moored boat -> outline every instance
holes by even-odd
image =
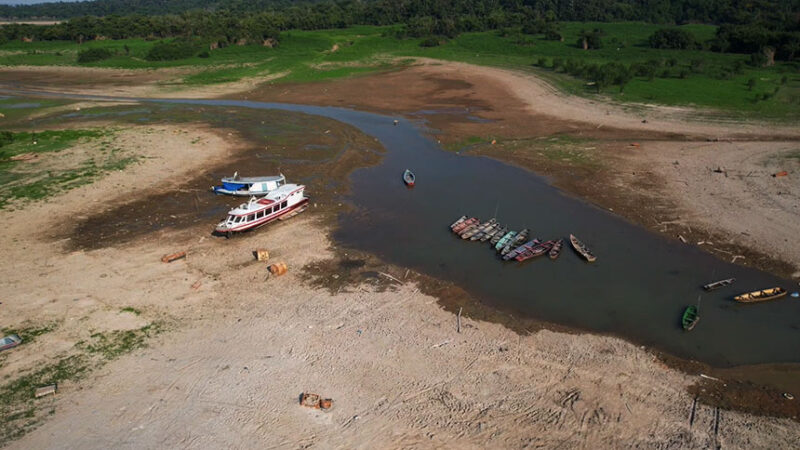
[[[548,257],[552,260],[554,260],[558,258],[560,254],[563,247],[563,239],[557,239],[559,240],[555,241],[548,253]]]
[[[682,316],[682,325],[683,329],[687,331],[691,331],[695,326],[699,320],[699,311],[698,307],[694,305],[689,305],[685,310]]]
[[[500,224],[495,224],[492,228],[483,234],[479,240],[481,242],[485,242],[491,239],[500,232],[502,228]]]
[[[537,239],[534,239],[517,247],[503,255],[503,260],[508,261],[516,258],[518,255],[539,244],[541,242]]]
[[[777,299],[787,295],[787,291],[780,287],[774,287],[766,289],[741,294],[734,297],[734,300],[743,303],[749,303],[760,302]]]
[[[502,250],[508,243],[515,239],[515,238],[518,233],[517,231],[509,231],[501,237],[499,241],[495,244],[495,248],[498,252]]]
[[[497,243],[498,243],[503,236],[505,236],[508,231],[508,227],[503,227],[503,228],[499,230],[491,237],[490,241],[489,241],[493,248]]]
[[[468,219],[466,215],[462,215],[459,219],[452,224],[450,225],[450,229],[453,230],[459,225]]]
[[[501,253],[504,256],[524,243],[528,237],[530,233],[529,229],[523,229],[511,240],[502,248]]]
[[[728,278],[730,279],[726,279],[710,283],[703,286],[703,288],[707,291],[711,291],[731,284],[737,279],[733,278]]]
[[[305,185],[286,184],[259,199],[252,197],[249,201],[229,211],[228,217],[216,226],[215,232],[230,237],[233,233],[245,231],[256,228],[287,215],[301,211],[308,205],[308,198],[304,196]]]
[[[473,217],[468,219],[467,219],[453,228],[453,232],[457,234],[459,234],[465,230],[469,227],[476,225],[479,223],[479,219]]]
[[[403,174],[403,180],[407,186],[412,187],[415,185],[415,174],[408,169],[406,169]]]
[[[552,247],[555,241],[546,241],[533,246],[528,247],[522,252],[518,253],[515,259],[520,262],[540,256],[548,252]]]
[[[232,177],[221,178],[222,186],[216,186],[212,187],[213,192],[219,194],[242,196],[264,195],[286,184],[285,177],[281,174],[277,176],[245,177],[239,177],[237,171]]]
[[[469,240],[478,241],[483,241],[487,236],[491,237],[496,231],[500,225],[496,223],[494,224],[474,235]]]
[[[593,262],[597,259],[591,252],[588,247],[575,236],[570,233],[570,241],[572,245],[576,252],[577,252],[584,258],[589,262]]]
[[[480,225],[473,228],[467,230],[461,234],[461,239],[469,239],[474,235],[478,233],[483,232],[493,226],[496,221],[494,218]]]

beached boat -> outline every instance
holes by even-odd
[[[403,180],[407,186],[412,187],[415,185],[415,174],[408,169],[406,169],[403,174]]]
[[[468,228],[475,225],[479,224],[479,219],[478,219],[474,217],[472,218],[466,219],[465,221],[457,225],[453,228],[453,232],[457,234],[459,234],[464,231]]]
[[[537,239],[534,239],[517,247],[503,255],[503,260],[508,261],[516,258],[518,255],[539,244],[541,242]]]
[[[574,235],[570,234],[570,241],[573,247],[576,251],[589,262],[593,262],[597,259],[591,252],[587,246],[583,243]]]
[[[552,247],[555,241],[546,241],[530,247],[526,247],[528,248],[522,252],[518,253],[515,259],[520,262],[540,256],[548,252]]]
[[[213,192],[219,194],[242,196],[252,196],[265,195],[270,192],[273,191],[286,184],[285,178],[282,174],[277,176],[247,177],[239,177],[238,171],[231,177],[221,178],[222,186],[216,186],[212,187]]]
[[[497,243],[498,243],[503,236],[505,236],[508,231],[508,227],[503,227],[503,228],[499,230],[493,235],[489,241],[493,248]]]
[[[770,288],[746,293],[735,296],[734,299],[739,302],[748,303],[761,302],[780,298],[787,295],[787,291],[780,287]]]
[[[508,244],[513,241],[518,233],[517,231],[510,231],[503,235],[500,239],[495,245],[495,249],[499,252]]]
[[[258,199],[252,196],[249,201],[229,211],[228,217],[216,226],[215,233],[231,237],[233,233],[245,231],[259,227],[274,220],[304,210],[308,203],[308,198],[304,196],[305,185],[287,184]]]
[[[695,326],[699,320],[698,307],[694,305],[689,305],[685,310],[682,317],[682,323],[683,329],[687,331],[691,331]]]
[[[737,279],[733,278],[729,278],[731,279],[726,279],[707,284],[702,287],[707,291],[711,291],[731,284]]]
[[[523,229],[509,242],[503,247],[501,251],[501,255],[505,256],[510,252],[522,245],[526,240],[530,232],[529,229]]]
[[[483,232],[493,226],[497,219],[490,219],[490,220],[480,225],[473,228],[467,230],[461,234],[461,239],[468,239],[479,232]]]
[[[548,253],[548,257],[552,260],[554,260],[558,258],[560,254],[563,247],[563,239],[560,239],[555,242],[551,248]]]
[[[466,215],[462,215],[459,219],[452,224],[450,225],[450,229],[453,230],[459,225],[468,219]]]

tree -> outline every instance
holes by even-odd
[[[602,43],[601,39],[602,31],[598,29],[594,29],[596,30],[590,31],[581,30],[577,43],[578,47],[579,47],[585,50],[592,49],[598,49],[602,47]]]
[[[696,47],[696,40],[692,34],[685,30],[677,28],[670,28],[668,29],[659,29],[650,36],[648,40],[650,47],[658,49],[688,49]]]
[[[749,80],[748,78],[747,84],[748,90],[751,91],[755,88],[756,84],[757,83],[755,78],[750,78]]]

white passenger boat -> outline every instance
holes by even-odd
[[[285,177],[281,174],[277,176],[247,177],[240,177],[237,172],[231,177],[222,178],[222,186],[215,186],[211,189],[216,193],[230,195],[243,196],[264,195],[286,184]]]
[[[233,233],[245,231],[259,227],[276,219],[300,212],[306,208],[308,203],[308,198],[304,196],[305,185],[286,184],[269,193],[264,197],[259,199],[252,197],[249,201],[229,211],[227,218],[216,226],[215,232],[230,237]]]

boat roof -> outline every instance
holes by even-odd
[[[272,182],[281,181],[285,181],[285,176],[281,174],[276,176],[268,176],[246,177],[241,177],[237,176],[221,178],[223,182],[232,183],[236,183],[249,184],[274,181]]]
[[[305,185],[291,184],[286,184],[270,192],[262,198],[251,197],[250,201],[242,204],[235,208],[229,211],[229,214],[238,215],[248,214],[262,209],[284,200],[296,191],[305,189]]]

